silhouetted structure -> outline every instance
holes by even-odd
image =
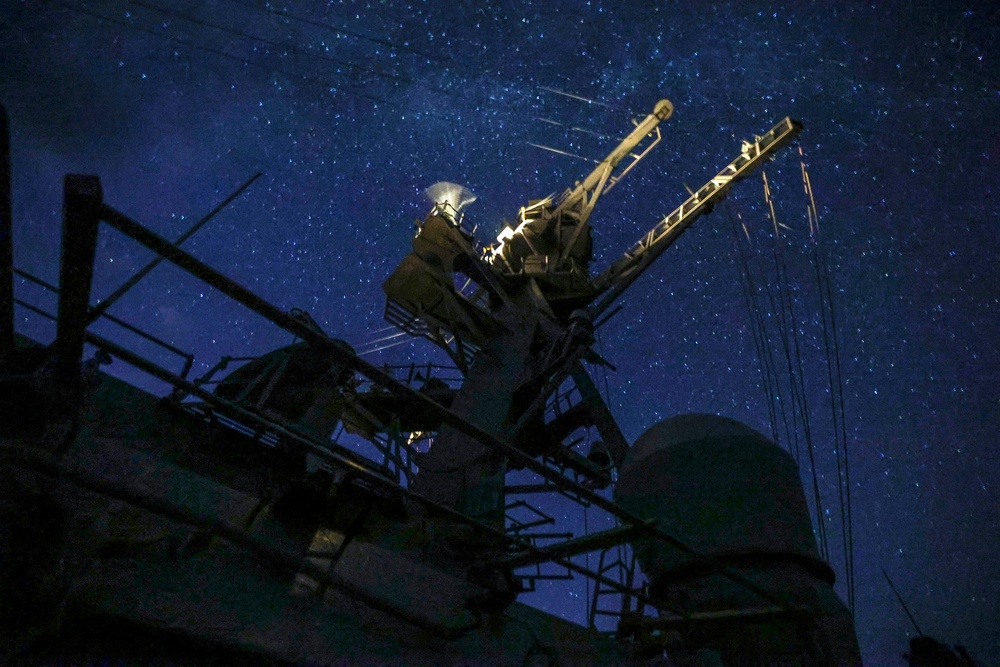
[[[22,337],[3,356],[0,457],[0,542],[4,656],[16,665],[117,659],[136,664],[690,664],[839,666],[860,663],[853,626],[830,588],[833,573],[817,556],[796,471],[778,448],[741,424],[709,416],[687,416],[657,424],[630,449],[584,364],[607,364],[592,348],[593,334],[623,291],[698,217],[801,130],[790,118],[742,147],[739,156],[601,273],[592,276],[590,216],[598,200],[654,146],[673,106],[665,99],[582,181],[559,197],[530,202],[491,247],[482,247],[463,225],[463,209],[475,196],[455,183],[431,187],[432,209],[394,273],[385,282],[387,320],[411,335],[426,337],[449,353],[455,369],[429,365],[377,368],[328,335],[302,310],[286,313],[106,204],[97,177],[67,175],[59,286],[21,275],[58,292],[57,335],[48,347]],[[90,306],[96,237],[106,223],[298,338],[298,342],[253,360],[224,358],[202,377],[191,379],[192,356],[132,327],[183,360],[181,372],[173,372],[87,329],[103,309]],[[595,582],[589,629],[517,603],[516,598],[545,575],[524,570],[552,563]],[[554,492],[610,512],[618,526],[587,536],[550,536],[530,530],[549,521],[526,497]],[[99,372],[114,357],[172,385],[161,399]],[[613,562],[613,553],[632,543],[652,584],[636,585],[634,563]],[[508,485],[508,470],[530,470],[537,484]],[[364,457],[342,443],[347,437],[363,438],[376,454]],[[618,620],[614,634],[593,629],[600,613]],[[577,434],[589,428],[601,434],[582,452]],[[599,553],[597,568],[581,567],[572,556]],[[616,503],[600,493],[617,477]],[[525,507],[542,518],[530,521],[511,516]],[[599,604],[611,592],[620,600],[615,611]],[[13,268],[6,259],[0,278],[10,284]]]

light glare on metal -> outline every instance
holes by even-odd
[[[462,209],[475,201],[478,197],[464,186],[450,182],[442,181],[434,184],[425,191],[426,196],[433,202],[437,211],[453,219],[457,219],[461,214]]]

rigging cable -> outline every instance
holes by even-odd
[[[799,448],[799,441],[798,432],[789,424],[788,415],[782,395],[781,381],[774,356],[774,351],[769,344],[771,339],[763,310],[757,305],[756,310],[756,316],[763,346],[767,352],[764,359],[769,363],[774,384],[774,395],[771,400],[776,401],[781,415],[781,421],[784,428],[786,447],[794,460],[796,466],[800,465],[801,455]],[[778,314],[778,318],[782,317],[770,286],[764,278],[766,273],[759,253],[754,255],[757,265],[756,274],[760,277],[760,281],[764,294],[771,309],[769,312]],[[788,347],[788,339],[784,332],[784,328],[781,322],[776,320],[775,324],[778,328],[778,339],[782,345],[786,360],[790,359],[790,353]],[[793,420],[795,411],[795,395],[793,391],[790,404]],[[788,372],[789,379],[791,376],[791,364],[789,361]],[[743,228],[749,241],[749,235],[744,224]],[[759,293],[762,288],[755,288],[754,292]],[[750,276],[755,272],[749,271]]]
[[[232,35],[284,50],[284,53],[291,53],[328,62],[348,69],[356,71],[360,74],[370,74],[408,84],[414,83],[412,79],[395,74],[364,67],[290,44],[280,42],[256,35],[251,34],[213,22],[187,16],[174,10],[162,7],[140,0],[128,0],[129,3],[161,14],[220,32]]]
[[[787,290],[785,275],[780,269],[778,244],[781,239],[781,235],[774,211],[773,203],[770,198],[770,189],[766,179],[766,173],[762,173],[764,180],[764,191],[766,200],[770,206],[774,244],[772,251],[775,275],[777,276],[777,301],[766,280],[762,280],[772,313],[776,313],[776,325],[778,329],[778,337],[785,357],[789,391],[791,396],[790,405],[792,421],[790,432],[786,414],[785,419],[786,434],[794,446],[794,458],[799,466],[801,458],[799,434],[797,417],[802,411],[799,401],[799,394],[796,390],[795,377],[788,331],[791,325],[785,308],[783,295]],[[821,549],[825,543],[825,533],[821,527],[819,530]],[[765,272],[762,266],[759,275],[764,276]],[[778,403],[783,406],[780,402],[780,389]]]
[[[780,443],[777,421],[777,413],[773,402],[774,398],[774,387],[772,383],[772,374],[771,365],[767,362],[771,357],[771,350],[766,344],[766,332],[760,330],[759,315],[760,309],[746,251],[741,242],[736,220],[733,215],[728,201],[726,201],[725,209],[730,222],[734,241],[738,251],[742,270],[740,276],[740,282],[745,302],[750,318],[750,329],[755,349],[759,362],[759,367],[768,411],[772,437],[776,444]],[[749,234],[747,238],[749,244]]]
[[[797,432],[790,426],[783,398],[781,384],[772,348],[769,343],[771,339],[764,313],[764,309],[760,307],[759,294],[763,291],[772,313],[777,312],[777,305],[768,283],[764,278],[766,272],[763,267],[759,254],[755,254],[756,264],[756,273],[760,278],[760,288],[754,283],[754,268],[750,262],[750,257],[741,251],[741,258],[745,258],[744,271],[749,285],[751,297],[751,318],[761,342],[761,347],[764,352],[760,359],[765,369],[764,373],[770,377],[770,386],[768,398],[769,410],[773,410],[773,405],[776,401],[778,409],[774,412],[780,412],[781,420],[785,436],[786,447],[798,467],[800,458],[799,445]],[[746,225],[742,223],[742,216],[737,212],[749,248],[753,248]],[[779,338],[784,344],[785,352],[788,357],[787,345],[782,335],[782,329],[779,324]],[[775,435],[775,443],[779,442],[779,438]]]
[[[825,560],[829,561],[829,547],[817,471],[814,440],[812,436],[798,328],[795,320],[794,303],[789,285],[787,263],[781,250],[779,226],[769,183],[765,171],[762,171],[764,195],[769,208],[774,229],[775,241],[773,253],[778,280],[778,288],[783,340],[789,371],[789,382],[792,390],[793,408],[797,405],[798,411],[792,413],[799,415],[810,463],[812,485],[821,553]],[[794,349],[795,362],[793,367],[791,352],[789,348],[789,335]]]
[[[807,197],[807,210],[814,265],[819,295],[834,433],[841,521],[843,556],[845,565],[848,606],[853,618],[855,607],[853,544],[853,533],[851,511],[851,494],[848,451],[843,392],[843,381],[829,267],[819,246],[819,218],[812,187],[801,146],[799,146],[800,163],[804,190]]]
[[[377,103],[395,107],[400,107],[396,103],[364,93],[348,87],[335,86],[332,82],[252,61],[246,58],[232,54],[222,50],[207,46],[163,32],[160,32],[102,14],[80,6],[59,0],[49,0],[52,4],[69,11],[88,16],[102,22],[108,23],[157,37],[166,39],[171,42],[235,61],[245,66],[263,69],[273,74],[278,74],[321,86],[326,90],[333,93],[340,92],[370,100]]]
[[[838,330],[836,323],[833,295],[829,280],[828,268],[827,270],[827,299],[830,310],[831,329],[834,347],[834,358],[838,388],[838,395],[842,436],[844,471],[844,479],[846,503],[848,547],[848,584],[850,596],[851,610],[853,615],[855,599],[855,576],[853,526],[851,484],[850,477],[850,461],[847,437],[844,402],[843,375],[840,359]],[[824,268],[828,267],[824,261]]]
[[[263,6],[242,0],[227,0],[232,3],[249,9],[268,13],[290,21],[295,21],[365,41],[384,46],[391,49],[408,52],[430,60],[443,61],[451,61],[450,57],[431,54],[406,45],[401,45],[388,40],[352,31],[345,27],[319,21],[276,8],[267,3]]]
[[[925,636],[896,587],[884,568],[883,567],[882,572],[890,587],[915,629],[918,635],[922,637]]]
[[[766,359],[770,360],[771,371],[774,384],[774,395],[772,400],[777,401],[781,416],[786,439],[786,446],[798,466],[801,458],[798,433],[789,422],[788,415],[783,398],[780,378],[774,358],[773,349],[769,346],[770,337],[763,311],[758,305],[756,312],[763,343],[768,352]],[[757,275],[761,277],[760,282],[770,308],[770,312],[781,315],[769,284],[764,278],[766,272],[763,266],[763,262],[758,253],[757,258]],[[783,327],[780,322],[776,322],[778,329],[778,337],[787,360],[791,360]],[[795,410],[795,396],[794,391],[790,403],[793,419]],[[788,370],[789,378],[791,373],[791,366],[789,361]]]
[[[794,423],[797,412],[797,394],[792,383],[793,372],[784,314],[768,282],[762,278],[767,274],[763,266],[763,260],[758,256],[758,270],[771,313],[776,314],[775,325],[778,329],[777,336],[786,360],[786,375],[789,380],[789,389],[791,396],[789,403],[793,424],[789,424],[785,403],[782,399],[782,392],[780,384],[780,377],[775,366],[775,374],[777,390],[776,399],[781,409],[787,440],[790,444],[790,449],[797,464],[801,459],[799,435]],[[765,326],[765,340],[769,341],[770,337]]]

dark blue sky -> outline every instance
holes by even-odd
[[[789,114],[805,123],[801,142],[820,212],[821,237],[835,283],[852,472],[858,635],[869,665],[897,665],[912,629],[881,576],[881,567],[891,574],[924,631],[950,643],[964,642],[986,665],[1000,662],[996,628],[1000,625],[1000,470],[997,330],[1000,326],[1000,218],[996,205],[1000,159],[1000,11],[987,3],[925,2],[844,3],[632,2],[305,2],[21,1],[0,2],[0,98],[12,118],[16,265],[56,283],[62,173],[98,173],[109,204],[172,238],[258,170],[264,176],[184,247],[283,308],[304,307],[333,335],[359,345],[383,327],[381,283],[409,248],[413,220],[427,213],[422,190],[439,179],[464,183],[480,197],[468,213],[485,241],[528,200],[560,191],[587,172],[587,163],[533,148],[529,141],[599,159],[663,96],[677,107],[654,153],[600,203],[593,217],[598,270],[622,251],[737,154],[740,142]],[[698,222],[624,297],[624,310],[601,331],[605,356],[620,369],[608,376],[611,406],[630,440],[664,417],[688,411],[718,412],[771,432],[729,220],[723,210]],[[198,373],[224,355],[259,354],[288,338],[173,268],[163,266],[112,309],[199,357]],[[787,149],[768,170],[778,208],[804,345],[823,489],[839,541],[832,429],[828,415],[798,155]],[[95,297],[107,295],[150,256],[108,231],[99,250]],[[728,211],[742,216],[764,257],[772,247],[758,178],[736,187]],[[539,604],[575,619],[582,617],[581,587],[549,590]],[[421,359],[432,352],[419,341],[368,357],[379,362]],[[48,341],[52,326],[19,310],[19,330]],[[51,298],[18,280],[18,296],[52,308]],[[607,135],[565,131],[541,118]],[[602,104],[580,102],[552,91],[570,92]]]

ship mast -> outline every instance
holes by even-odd
[[[561,469],[569,469],[595,489],[609,485],[611,468],[620,464],[629,447],[581,362],[607,363],[592,349],[594,322],[698,216],[710,211],[732,185],[771,157],[800,131],[801,125],[787,117],[767,133],[743,144],[740,155],[678,208],[652,228],[624,256],[594,278],[589,271],[592,249],[591,215],[599,198],[619,181],[661,141],[659,124],[671,116],[674,105],[664,99],[583,179],[557,197],[534,200],[520,210],[518,224],[504,229],[492,246],[482,251],[457,217],[447,213],[448,205],[437,201],[413,240],[413,248],[383,285],[387,298],[386,319],[408,333],[429,338],[448,352],[466,377],[451,407],[457,415],[498,438]],[[507,459],[449,425],[443,425],[429,451],[421,456],[413,489],[437,501],[479,518],[501,524]],[[564,443],[573,432],[595,426],[601,438],[599,446],[583,457]],[[576,404],[552,414],[552,398],[570,376],[578,397]]]

